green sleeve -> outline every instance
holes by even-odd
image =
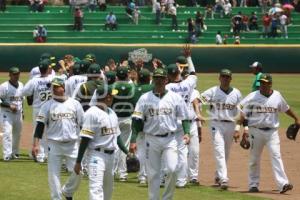
[[[190,120],[182,120],[182,125],[184,133],[184,134],[188,134],[189,136],[190,132],[190,124],[191,124]]]
[[[34,138],[37,138],[42,139],[43,134],[45,125],[43,122],[37,122],[36,128],[35,129]]]
[[[127,155],[129,153],[122,140],[120,136],[117,137],[117,142],[118,146],[121,150],[123,152]]]
[[[132,143],[136,143],[136,139],[138,135],[139,132],[143,131],[143,128],[144,124],[142,119],[133,118],[132,121],[132,127],[131,125],[132,130],[132,134],[130,142]]]
[[[77,157],[76,162],[77,163],[81,163],[82,160],[86,149],[88,146],[88,144],[91,139],[86,137],[82,137],[81,140],[79,148]]]

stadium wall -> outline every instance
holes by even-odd
[[[192,56],[197,72],[214,72],[218,71],[222,68],[228,68],[235,72],[243,73],[244,72],[249,72],[248,66],[256,60],[262,63],[265,71],[272,73],[300,73],[300,45],[228,45],[224,46],[208,45],[204,46],[192,46]],[[109,58],[117,60],[123,57],[128,57],[128,52],[132,52],[137,49],[146,48],[148,53],[154,57],[159,58],[166,64],[174,63],[177,56],[181,54],[183,45],[151,45],[145,44],[137,45],[111,44],[113,45],[103,44],[56,44],[0,44],[0,71],[7,71],[9,67],[16,66],[20,67],[24,71],[30,71],[30,69],[38,64],[40,55],[45,52],[51,53],[58,59],[62,58],[65,54],[71,54],[80,58],[89,53],[94,53],[97,57],[98,64],[104,65]]]

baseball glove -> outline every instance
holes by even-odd
[[[243,137],[240,143],[240,145],[243,149],[248,150],[250,147],[250,141],[249,143],[248,137]]]
[[[291,124],[288,128],[286,132],[286,134],[287,138],[291,140],[295,140],[300,127],[298,126],[300,125],[295,124]]]
[[[131,173],[129,172],[138,172],[140,168],[140,164],[138,158],[137,159],[136,155],[132,154],[133,155],[128,155],[126,159],[127,171],[127,172]]]

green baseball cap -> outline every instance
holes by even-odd
[[[123,78],[127,76],[129,71],[129,68],[127,67],[123,67],[119,66],[117,69],[116,76],[119,77],[123,77]]]
[[[165,69],[161,68],[158,68],[154,70],[153,77],[167,77],[167,73]]]
[[[178,66],[175,64],[171,64],[167,66],[167,73],[170,74],[178,74],[179,72]]]
[[[86,59],[90,61],[91,62],[96,62],[96,58],[95,54],[91,53],[90,53],[86,55],[85,58]]]
[[[21,72],[20,71],[18,67],[12,67],[9,69],[9,73],[13,74],[17,74]]]
[[[41,69],[45,69],[50,68],[48,67],[52,64],[51,63],[50,59],[46,59],[42,60],[39,64],[39,68]]]
[[[146,78],[150,77],[150,71],[147,69],[141,69],[138,74],[139,78]]]
[[[80,66],[81,68],[80,64],[81,66],[81,61],[79,60],[80,61],[76,61],[73,66],[73,72],[76,76],[77,75],[81,73],[81,71]]]
[[[109,71],[105,72],[105,75],[107,79],[108,84],[111,84],[115,82],[116,78],[116,72],[114,71]]]
[[[220,76],[230,76],[231,77],[232,76],[232,72],[228,69],[222,69],[220,72]]]
[[[107,94],[109,94],[113,95],[113,96],[118,94],[118,90],[114,89],[113,85],[103,84],[101,84],[97,86],[97,94],[98,96],[103,98],[107,96]]]
[[[90,65],[87,71],[89,74],[100,74],[101,72],[101,68],[99,64],[96,64],[94,63]]]
[[[56,86],[60,86],[64,87],[64,80],[60,78],[56,77],[54,78],[53,79],[51,82],[52,85]]]
[[[82,61],[81,59],[80,68],[81,73],[85,74],[85,72],[86,74],[89,67],[91,64],[91,62],[85,59],[83,59]]]
[[[269,74],[261,74],[260,78],[259,79],[260,82],[264,82],[271,83],[272,81],[272,76]]]
[[[186,57],[182,56],[178,56],[176,59],[176,62],[179,63],[180,67],[184,67],[188,66],[188,63]]]

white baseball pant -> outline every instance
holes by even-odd
[[[76,191],[80,183],[81,177],[74,172],[74,168],[77,156],[79,146],[78,141],[72,141],[64,143],[65,142],[60,142],[52,140],[48,140],[48,181],[50,189],[51,197],[52,200],[62,200],[62,193],[68,197],[72,197],[74,192]],[[68,171],[72,172],[65,184],[61,187],[60,177],[62,161],[63,158],[65,158]]]
[[[280,191],[282,190],[284,185],[290,183],[285,172],[281,156],[280,149],[280,141],[277,129],[263,130],[257,128],[251,127],[249,129],[249,138],[251,146],[250,150],[249,171],[249,188],[254,187],[259,187],[260,173],[260,166],[261,154],[265,145],[269,151],[271,159],[273,173],[279,190]]]
[[[14,113],[4,110],[2,110],[1,115],[1,124],[3,133],[3,137],[2,141],[3,145],[3,158],[7,157],[10,158],[14,155],[19,153],[19,147],[21,135],[23,119],[22,118],[22,113]]]
[[[184,140],[183,139],[184,134],[182,129],[177,131],[176,130],[175,134],[177,142],[178,157],[177,176],[177,180],[176,185],[180,187],[180,186],[182,187],[186,185],[187,181],[187,172],[188,166],[187,162],[188,149],[186,144]]]
[[[216,121],[212,120],[210,126],[211,124],[210,130],[211,128],[212,136],[212,140],[214,151],[215,158],[216,162],[216,178],[219,178],[221,184],[223,182],[228,182],[229,180],[227,172],[227,162],[229,158],[230,149],[233,141],[233,136],[234,132],[235,124],[234,122],[228,122]]]
[[[145,160],[146,153],[145,144],[146,146],[145,139],[145,134],[142,132],[141,131],[138,135],[136,143],[137,143],[137,151],[136,153],[140,163],[140,169],[138,173],[138,177],[139,181],[145,181],[147,180],[146,165],[146,158]]]
[[[196,121],[194,121],[191,123],[190,136],[190,142],[188,146],[188,174],[189,180],[193,180],[194,179],[198,180],[199,166],[199,161],[200,147],[198,133],[198,129]]]

